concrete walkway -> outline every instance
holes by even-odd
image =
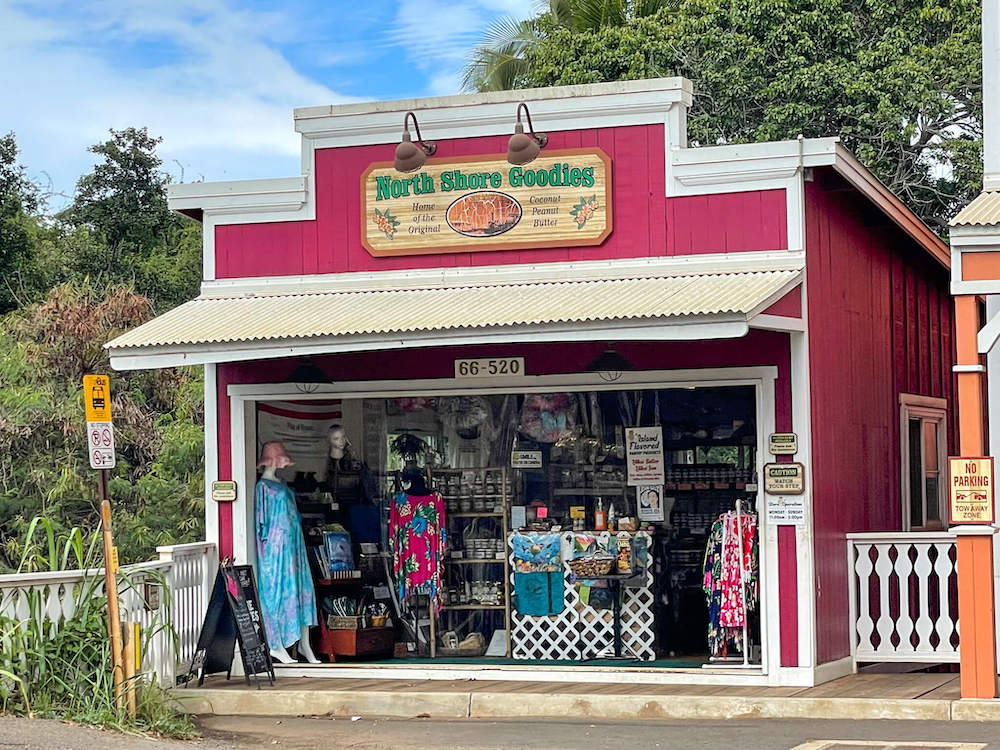
[[[326,678],[280,678],[274,686],[248,687],[240,680],[209,679],[203,687],[176,688],[173,692],[180,709],[193,714],[277,716],[367,716],[446,719],[571,718],[611,721],[627,719],[692,720],[760,718],[812,719],[888,719],[1000,721],[1000,701],[960,700],[957,674],[854,674],[813,688],[796,688],[568,683],[486,680],[413,680]]]

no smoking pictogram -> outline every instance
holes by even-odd
[[[97,469],[113,468],[116,463],[113,423],[107,422],[88,422],[87,428],[88,444],[91,467]]]

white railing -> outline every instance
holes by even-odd
[[[955,535],[945,532],[931,533],[876,532],[847,534],[852,657],[855,665],[865,662],[907,662],[940,663],[959,661],[956,558]]]
[[[173,684],[178,664],[185,665],[190,662],[218,563],[214,543],[200,542],[157,548],[159,560],[121,567],[119,579],[119,604],[122,621],[139,622],[144,649],[141,670],[166,685]],[[58,624],[73,616],[80,598],[88,592],[95,596],[104,596],[103,567],[86,570],[80,570],[0,575],[0,616],[15,620],[24,620],[32,616],[32,602],[37,602],[34,616]]]

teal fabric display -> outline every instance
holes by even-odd
[[[562,572],[550,572],[522,573],[514,572],[514,586],[513,605],[517,612],[523,615],[536,616],[549,616],[561,613],[564,608],[564,584]]]

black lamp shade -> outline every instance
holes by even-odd
[[[591,372],[617,372],[630,371],[635,369],[634,365],[613,348],[609,348],[603,352],[588,365],[587,370]]]
[[[535,138],[524,133],[522,123],[517,123],[515,127],[515,132],[509,140],[507,160],[510,164],[517,165],[522,165],[533,161],[540,154],[540,146]]]
[[[285,382],[293,383],[314,384],[329,384],[333,380],[311,360],[306,359],[297,368],[290,373]]]

